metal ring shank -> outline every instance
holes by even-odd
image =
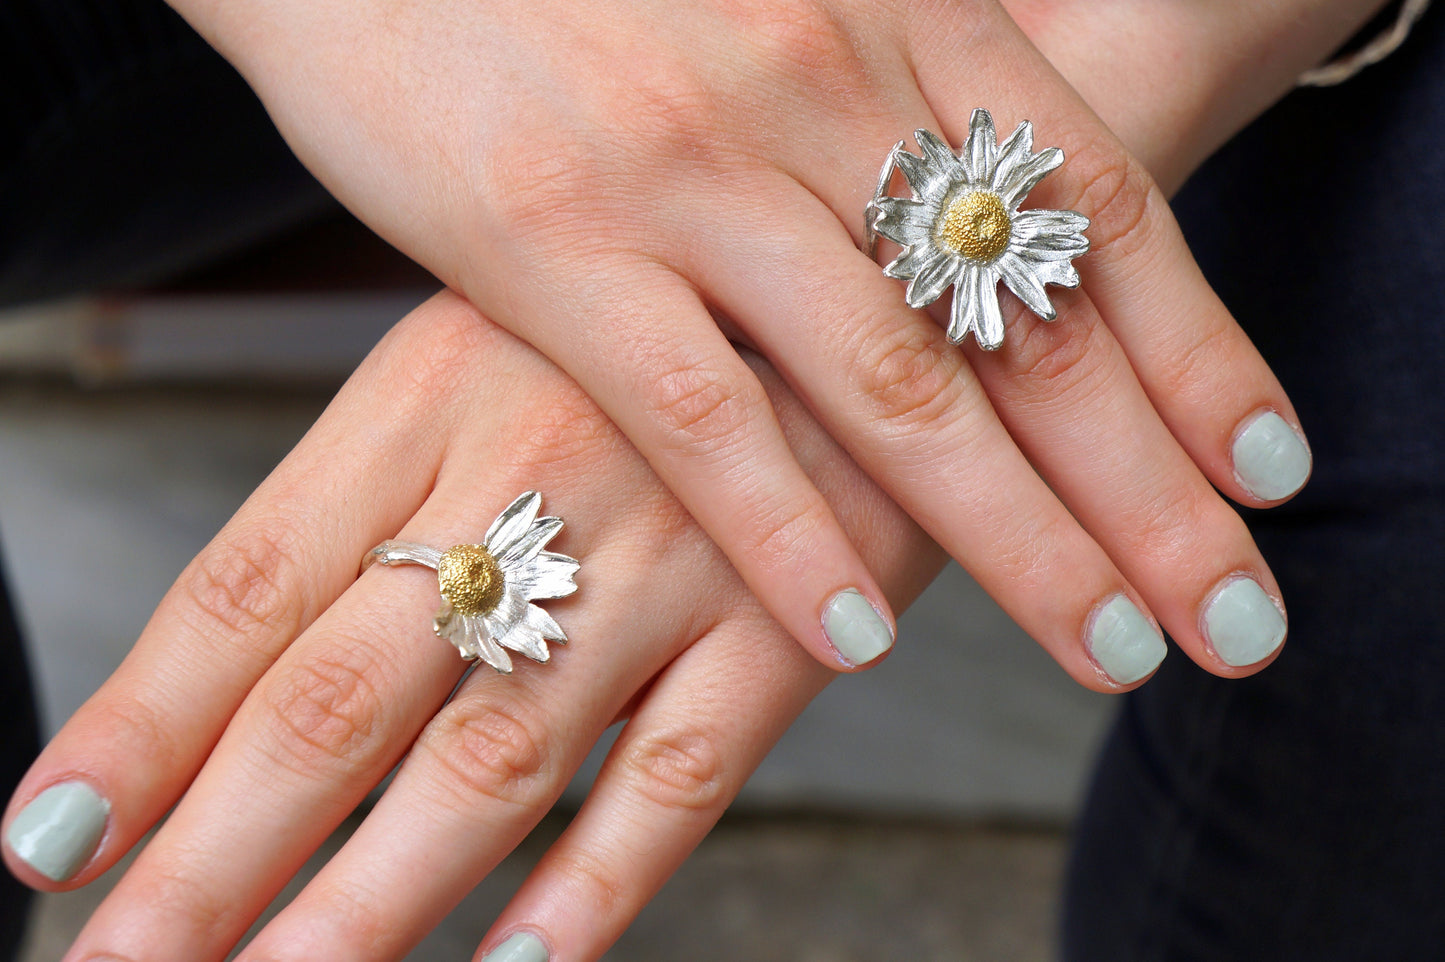
[[[363,572],[376,562],[386,566],[405,564],[417,564],[437,571],[443,552],[435,548],[420,544],[392,540],[388,540],[376,546],[364,556],[361,567]]]

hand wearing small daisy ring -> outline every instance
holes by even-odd
[[[1309,452],[1285,393],[1199,273],[1152,179],[994,0],[703,0],[697,3],[537,0],[533,3],[353,0],[300,4],[179,0],[174,4],[241,69],[303,160],[350,209],[486,314],[555,361],[603,408],[724,552],[773,616],[826,666],[847,671],[877,663],[894,643],[894,618],[872,572],[788,447],[768,399],[730,340],[761,352],[855,461],[1051,651],[1086,650],[1076,675],[1101,688],[1137,679],[1146,661],[1119,662],[1112,649],[1161,652],[1157,624],[1210,670],[1229,675],[1263,663],[1283,638],[1279,592],[1243,525],[1213,487],[1251,507],[1277,504],[1304,483]],[[1027,202],[1089,217],[1091,252],[1077,263],[1082,289],[1053,296],[1054,323],[1014,321],[1001,351],[955,350],[860,250],[861,214],[888,146],[915,129],[963,144],[980,103],[1008,129],[1027,118],[1070,158]],[[1136,631],[1117,643],[1093,637],[1126,604]],[[1023,308],[1003,301],[999,320]]]
[[[629,719],[584,807],[483,951],[517,938],[540,940],[555,959],[597,959],[710,827],[778,736],[833,675],[806,654],[764,611],[712,543],[593,403],[553,365],[448,293],[418,308],[377,348],[313,429],[177,582],[123,666],[57,734],[20,786],[5,823],[6,862],[24,881],[51,890],[90,882],[171,811],[64,958],[200,961],[224,959],[303,861],[401,761],[391,783],[350,841],[240,955],[243,960],[398,959],[513,848],[551,807],[599,737],[620,716]],[[802,464],[882,571],[894,600],[904,604],[934,576],[944,557],[820,430],[770,371],[753,361]],[[540,516],[540,495],[504,495],[544,476],[548,505],[568,520]],[[468,674],[457,650],[513,671]],[[356,576],[363,553],[381,563]]]

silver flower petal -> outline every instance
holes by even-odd
[[[525,621],[513,626],[498,642],[504,647],[516,651],[539,662],[547,662],[551,655],[542,634]]]
[[[1046,321],[1056,320],[1056,312],[1044,289],[1044,284],[1026,262],[1016,254],[1009,252],[999,259],[995,266],[1001,279],[1015,295],[1019,297],[1031,311]]]
[[[927,241],[930,223],[923,205],[915,201],[884,197],[876,205],[879,214],[872,227],[879,234],[905,247],[914,247]]]
[[[1073,211],[1039,210],[1019,211],[1013,218],[1014,237],[1024,243],[1031,245],[1036,239],[1073,237],[1089,227],[1091,221],[1083,215]]]
[[[905,299],[910,307],[921,308],[933,303],[956,279],[959,267],[958,258],[945,252],[935,250],[936,256],[926,263],[910,282],[905,294]]]
[[[1080,286],[1081,280],[1076,268],[1071,264],[1065,261],[1039,261],[1031,264],[1031,268],[1037,276],[1041,283],[1068,288],[1076,288]]]
[[[946,333],[946,339],[952,344],[961,344],[974,327],[970,309],[972,299],[964,294],[970,289],[967,272],[971,268],[965,268],[965,275],[957,285],[950,309],[950,321]]]
[[[1016,209],[1026,196],[1044,177],[1062,164],[1064,160],[1063,151],[1057,148],[1048,148],[1018,164],[1011,173],[1007,184],[1000,187],[999,192],[1005,206],[1011,209]]]
[[[571,594],[578,589],[573,577],[580,566],[576,560],[567,556],[544,551],[539,553],[530,565],[514,574],[511,585],[528,600],[561,598]]]
[[[541,505],[541,494],[533,491],[524,493],[512,502],[497,518],[489,528],[484,538],[484,542],[493,556],[498,558],[509,549],[515,540],[527,532],[536,517]]]
[[[443,625],[439,618],[438,635],[456,646],[462,657],[470,660],[481,659],[499,672],[506,673],[511,670],[511,658],[492,639],[485,628],[474,616],[455,615]]]
[[[567,640],[565,633],[561,627],[550,614],[540,607],[535,605],[530,605],[526,614],[527,624],[544,639],[566,644]]]
[[[528,603],[527,599],[509,583],[495,609],[480,616],[489,634],[495,639],[499,639],[507,633],[511,626],[524,620]]]
[[[490,548],[503,570],[520,567],[535,556],[549,540],[557,534],[563,526],[562,519],[554,517],[543,517],[535,520],[527,530],[515,538],[508,547],[499,552]]]
[[[466,637],[473,653],[472,657],[480,659],[500,673],[507,674],[512,670],[512,660],[509,654],[500,646],[489,632],[473,618],[466,618]]]
[[[998,275],[992,268],[970,265],[962,286],[966,294],[965,322],[968,330],[972,330],[980,347],[988,351],[996,350],[1002,345],[1004,337],[1004,326],[997,294]]]
[[[947,173],[931,166],[921,158],[901,152],[898,156],[898,165],[912,189],[920,195],[931,194],[947,181]]]
[[[1031,262],[1071,260],[1086,252],[1089,248],[1089,241],[1080,234],[1062,235],[1050,235],[1045,234],[1037,237],[1028,242],[1011,241],[1009,251]]]
[[[968,173],[958,157],[944,140],[925,128],[920,128],[915,131],[915,139],[923,152],[923,160],[931,168],[951,178],[967,177]],[[899,153],[900,162],[903,154]]]
[[[884,268],[885,276],[900,279],[909,279],[919,275],[927,268],[931,267],[935,261],[945,259],[947,255],[931,245],[924,244],[919,246],[905,248],[896,259]]]
[[[1025,122],[1020,124],[999,148],[999,153],[990,183],[991,188],[1002,195],[1005,184],[1014,179],[1016,167],[1032,155],[1032,123]]]
[[[996,132],[991,116],[987,110],[978,108],[973,111],[970,121],[970,132],[961,155],[968,169],[969,179],[972,185],[980,186],[991,183],[994,163],[998,151]]]

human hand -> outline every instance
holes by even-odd
[[[595,405],[555,366],[445,293],[418,309],[375,350],[308,435],[176,582],[125,663],[55,736],[12,799],[5,835],[12,847],[18,810],[57,785],[84,809],[84,785],[110,804],[98,850],[62,867],[52,838],[33,866],[5,850],[12,871],[37,888],[71,888],[93,880],[176,806],[79,937],[66,959],[222,959],[302,862],[405,754],[399,773],[353,839],[242,955],[242,959],[400,958],[544,816],[602,731],[616,718],[631,716],[583,809],[497,924],[487,949],[521,926],[544,937],[556,960],[598,957],[710,827],[767,749],[832,675],[803,653],[757,603],[722,556]],[[356,570],[369,547],[391,537],[436,545],[475,542],[513,494],[535,484],[568,525],[553,546],[582,560],[575,596],[545,604],[572,638],[545,666],[525,662],[509,677],[482,668],[443,706],[464,668],[455,651],[432,634],[438,579],[420,568]],[[879,570],[896,602],[906,603],[942,565],[942,554],[859,472],[762,365],[756,368],[801,463]]]
[[[1237,676],[1259,668],[1284,638],[1277,588],[1242,522],[1210,485],[1249,505],[1276,504],[1302,482],[1309,460],[1285,393],[1195,269],[1158,188],[994,2],[880,4],[851,0],[731,0],[690,4],[581,2],[267,2],[177,3],[247,75],[302,158],[364,220],[570,373],[628,435],[780,622],[828,665],[856,668],[892,644],[886,605],[830,508],[790,454],[764,393],[723,332],[759,348],[858,463],[1084,685],[1112,691],[1145,678],[1164,651],[1154,620],[1210,671]],[[913,128],[933,128],[962,143],[972,106],[986,103],[1006,126],[1027,114],[1070,158],[1029,200],[1045,207],[1080,210],[1093,219],[1082,292],[1055,294],[1060,320],[1042,325],[1007,300],[1011,326],[1003,351],[957,350],[858,249],[863,209],[888,146]],[[852,586],[871,602],[830,621],[830,606]],[[1259,435],[1293,455],[1284,474]],[[720,329],[712,310],[737,320]]]

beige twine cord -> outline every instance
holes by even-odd
[[[1339,84],[1349,79],[1368,66],[1378,62],[1393,53],[1404,41],[1416,23],[1428,9],[1431,0],[1404,0],[1395,23],[1357,51],[1302,74],[1297,81],[1298,86],[1330,86]]]

